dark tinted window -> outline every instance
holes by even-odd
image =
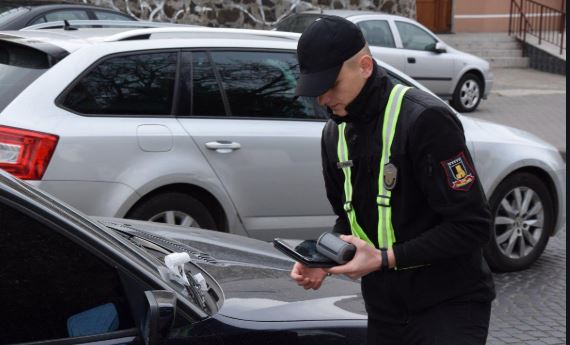
[[[41,17],[28,24],[29,25],[33,25],[46,22],[69,20],[88,20],[89,18],[86,11],[80,10],[64,10],[62,11],[56,11],[48,13]]]
[[[192,97],[192,114],[198,116],[225,116],[226,114],[222,97],[218,82],[215,75],[213,67],[209,60],[208,55],[204,52],[192,53],[192,74],[193,78]]]
[[[172,51],[167,53],[148,53],[133,55],[112,57],[100,63],[78,82],[65,97],[63,105],[68,108],[79,113],[86,114],[147,115],[169,115],[171,110],[177,63],[177,53]]]
[[[317,106],[314,98],[294,98],[294,92],[298,75],[298,63],[295,53],[263,52],[212,52],[212,56],[221,77],[223,86],[229,102],[232,116],[251,117],[280,118],[286,119],[293,118],[306,119],[327,118],[326,114]]]
[[[43,53],[36,50],[14,44],[7,42],[0,42],[0,112],[22,91],[48,69],[49,63],[48,57]]]
[[[10,22],[16,18],[32,10],[28,7],[20,7],[9,9],[9,5],[4,5],[0,4],[0,11],[4,10],[6,10],[1,13],[0,14],[0,26]],[[5,7],[2,6],[7,6]]]
[[[291,16],[284,20],[279,24],[277,25],[276,29],[279,31],[285,31],[298,33],[302,33],[312,22],[316,20],[320,16],[315,14],[316,15],[295,15]]]
[[[55,230],[15,209],[0,204],[0,261],[2,265],[0,271],[0,304],[3,313],[0,326],[1,343],[10,343],[58,339],[82,335],[100,334],[134,327],[133,322],[121,281],[116,269]]]
[[[388,22],[384,20],[374,20],[357,23],[363,33],[364,36],[369,45],[394,48],[395,46],[393,35],[390,29]]]

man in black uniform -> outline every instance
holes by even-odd
[[[362,278],[362,291],[368,314],[368,344],[436,345],[484,344],[488,333],[491,303],[495,296],[492,276],[480,250],[489,239],[490,215],[488,205],[464,137],[462,125],[453,112],[439,99],[423,91],[393,84],[385,71],[375,63],[360,31],[356,25],[340,17],[326,17],[318,20],[306,29],[298,42],[298,55],[301,73],[295,94],[314,97],[332,113],[322,135],[322,160],[327,196],[337,217],[334,232],[357,247],[355,257],[349,263],[326,270],[306,267],[296,262],[290,276],[306,289],[318,289],[328,274],[344,274],[353,279]]]

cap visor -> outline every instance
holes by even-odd
[[[342,67],[342,66],[336,66],[330,69],[318,72],[306,74],[301,74],[295,90],[295,96],[302,96],[315,97],[319,96],[323,94],[333,86],[335,82]]]

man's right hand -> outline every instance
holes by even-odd
[[[318,290],[322,284],[328,273],[321,268],[310,268],[305,266],[300,263],[296,262],[292,270],[290,275],[297,283],[299,285],[306,289],[311,289]]]

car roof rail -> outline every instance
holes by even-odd
[[[132,21],[124,20],[126,21],[112,20],[66,20],[62,21],[56,21],[37,24],[20,29],[20,31],[27,31],[43,29],[57,29],[69,26],[73,28],[81,28],[104,27],[108,28],[111,27],[118,28],[116,27],[127,28],[157,28],[179,26],[191,27],[194,25],[189,25],[169,23],[145,21]]]
[[[131,30],[115,34],[104,39],[104,42],[114,42],[128,40],[149,39],[152,34],[181,34],[181,38],[185,34],[197,33],[232,34],[240,35],[238,34],[252,35],[271,38],[283,38],[293,40],[299,40],[300,34],[296,33],[275,31],[247,29],[223,28],[215,28],[195,26],[193,27],[167,27],[159,28],[139,29]]]

